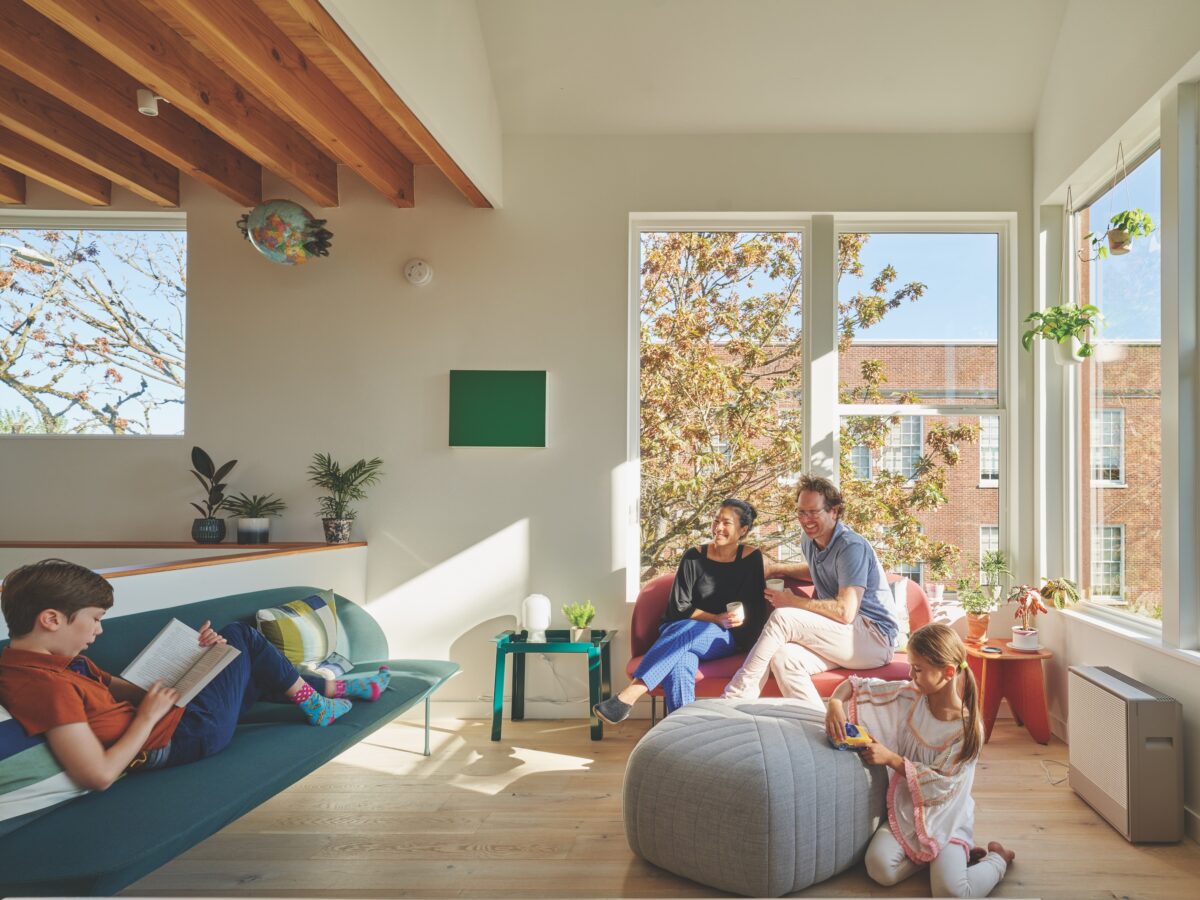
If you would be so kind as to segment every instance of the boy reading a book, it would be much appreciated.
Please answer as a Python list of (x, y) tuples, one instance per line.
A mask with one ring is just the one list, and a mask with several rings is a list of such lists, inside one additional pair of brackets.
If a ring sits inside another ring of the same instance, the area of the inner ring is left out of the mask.
[(390, 675), (385, 667), (371, 677), (337, 681), (301, 676), (294, 666), (257, 631), (239, 622), (215, 632), (206, 621), (199, 632), (201, 647), (226, 642), (241, 652), (183, 708), (175, 705), (180, 693), (157, 682), (146, 690), (101, 670), (81, 653), (102, 633), (101, 620), (114, 601), (110, 582), (90, 570), (60, 559), (49, 559), (14, 569), (3, 579), (0, 606), (12, 640), (0, 654), (0, 702), (31, 736), (42, 734), (65, 771), (83, 788), (103, 791), (130, 767), (155, 768), (185, 764), (219, 752), (230, 742), (240, 713), (260, 699), (294, 702), (310, 724), (325, 727), (351, 708), (350, 698), (375, 700), (387, 686)]

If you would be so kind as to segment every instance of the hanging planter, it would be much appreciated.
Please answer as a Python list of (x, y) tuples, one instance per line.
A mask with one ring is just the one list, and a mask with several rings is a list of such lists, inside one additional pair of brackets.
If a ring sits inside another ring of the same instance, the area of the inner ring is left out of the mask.
[(1104, 321), (1099, 309), (1092, 305), (1078, 306), (1074, 304), (1060, 304), (1029, 315), (1024, 321), (1031, 326), (1022, 336), (1023, 348), (1031, 351), (1034, 337), (1053, 341), (1056, 346), (1055, 358), (1060, 364), (1067, 365), (1077, 364), (1093, 355), (1095, 348), (1091, 341), (1092, 334), (1102, 326)]
[[(1129, 253), (1134, 239), (1151, 234), (1156, 228), (1150, 215), (1140, 208), (1127, 208), (1116, 213), (1109, 218), (1107, 230), (1102, 234), (1094, 232), (1087, 234), (1084, 239), (1091, 243), (1091, 252), (1080, 251), (1081, 262), (1089, 262), (1095, 259), (1103, 259), (1110, 255), (1118, 256)], [(1118, 183), (1123, 181), (1126, 185), (1126, 200), (1129, 200), (1127, 176), (1123, 150), (1123, 144), (1119, 143), (1116, 166), (1114, 171), (1112, 191), (1115, 191)]]

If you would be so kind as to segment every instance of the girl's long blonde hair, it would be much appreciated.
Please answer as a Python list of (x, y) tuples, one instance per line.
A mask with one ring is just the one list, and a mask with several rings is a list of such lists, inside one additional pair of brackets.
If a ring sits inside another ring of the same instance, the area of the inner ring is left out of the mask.
[(962, 718), (964, 738), (963, 747), (958, 757), (958, 762), (969, 761), (979, 754), (982, 743), (982, 731), (980, 719), (978, 690), (975, 678), (966, 661), (966, 649), (962, 640), (955, 631), (943, 624), (934, 623), (925, 626), (913, 633), (908, 642), (908, 651), (922, 656), (937, 667), (952, 666), (964, 680), (962, 696)]

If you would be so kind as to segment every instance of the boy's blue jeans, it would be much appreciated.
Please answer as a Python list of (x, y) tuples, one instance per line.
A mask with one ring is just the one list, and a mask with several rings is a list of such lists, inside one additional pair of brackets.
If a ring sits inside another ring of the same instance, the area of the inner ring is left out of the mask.
[(633, 674), (652, 690), (662, 683), (667, 713), (695, 701), (695, 676), (701, 661), (721, 658), (735, 654), (738, 649), (731, 632), (714, 623), (690, 619), (668, 622), (660, 627), (660, 636), (648, 651)]
[[(286, 692), (300, 676), (298, 669), (256, 630), (241, 622), (222, 627), (219, 632), (230, 645), (242, 652), (188, 704), (167, 748), (166, 757), (152, 755), (146, 768), (183, 765), (220, 752), (230, 742), (241, 714), (260, 699), (286, 702)], [(324, 693), (324, 679), (305, 676), (304, 680), (318, 693)]]

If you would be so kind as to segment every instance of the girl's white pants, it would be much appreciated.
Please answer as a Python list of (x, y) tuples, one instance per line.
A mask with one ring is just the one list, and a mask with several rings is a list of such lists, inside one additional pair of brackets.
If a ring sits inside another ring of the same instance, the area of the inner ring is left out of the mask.
[[(974, 866), (967, 867), (967, 854), (960, 845), (948, 844), (929, 865), (932, 897), (985, 898), (1006, 874), (1007, 863), (998, 853), (990, 852)], [(909, 859), (885, 821), (877, 830), (867, 850), (865, 859), (868, 875), (879, 884), (889, 886), (899, 883), (924, 866)]]

